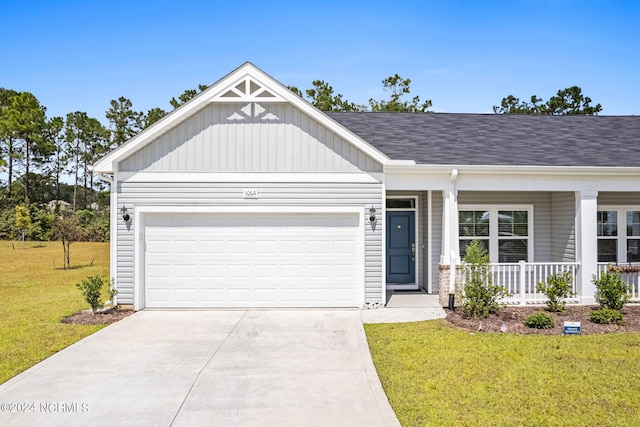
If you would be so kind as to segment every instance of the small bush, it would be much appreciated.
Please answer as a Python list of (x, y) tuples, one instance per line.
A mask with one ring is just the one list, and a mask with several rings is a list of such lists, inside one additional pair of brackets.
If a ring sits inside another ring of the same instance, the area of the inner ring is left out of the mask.
[(624, 319), (622, 314), (620, 310), (606, 308), (601, 309), (592, 311), (590, 314), (590, 320), (595, 323), (604, 324), (617, 324), (621, 325), (624, 324)]
[(570, 270), (563, 273), (558, 273), (547, 277), (546, 283), (538, 282), (538, 288), (548, 299), (546, 303), (548, 310), (554, 312), (563, 312), (566, 303), (565, 299), (574, 295), (572, 288), (572, 276)]
[(600, 277), (593, 276), (592, 281), (595, 285), (597, 289), (595, 295), (596, 302), (603, 308), (618, 310), (621, 310), (625, 304), (629, 301), (629, 287), (625, 281), (621, 277), (619, 273), (615, 272), (606, 271), (601, 273)]
[(94, 315), (97, 311), (105, 306), (101, 298), (102, 290), (106, 283), (105, 277), (100, 274), (93, 276), (88, 276), (87, 278), (83, 279), (81, 283), (77, 283), (76, 287), (81, 290), (86, 302), (89, 304)]
[(506, 305), (498, 301), (508, 295), (507, 290), (501, 286), (492, 285), (492, 276), (489, 267), (489, 257), (483, 246), (476, 239), (472, 243), (467, 246), (463, 267), (464, 281), (464, 290), (462, 299), (463, 307), (465, 314), (474, 318), (484, 317), (485, 318), (502, 308)]
[(555, 325), (554, 319), (549, 315), (543, 312), (544, 311), (540, 311), (536, 313), (529, 316), (525, 318), (524, 323), (527, 327), (539, 329), (552, 329)]

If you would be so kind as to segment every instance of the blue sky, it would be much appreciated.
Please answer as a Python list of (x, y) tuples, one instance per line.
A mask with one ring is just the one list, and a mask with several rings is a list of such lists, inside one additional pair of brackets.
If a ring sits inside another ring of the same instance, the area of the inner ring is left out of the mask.
[(381, 80), (395, 73), (412, 80), (412, 94), (432, 101), (435, 112), (487, 113), (509, 93), (527, 100), (533, 93), (546, 100), (560, 89), (575, 85), (581, 86), (584, 93), (603, 105), (603, 115), (640, 115), (640, 30), (640, 4), (637, 0), (419, 1), (236, 1), (68, 1), (0, 0), (0, 87), (32, 92), (48, 110), (48, 117), (82, 110), (106, 123), (104, 116), (110, 100), (123, 96), (131, 99), (137, 111), (160, 107), (170, 111), (168, 100), (201, 83), (211, 84), (248, 60), (284, 84), (307, 89), (315, 78), (325, 80), (352, 102), (366, 104), (369, 98), (386, 99)]

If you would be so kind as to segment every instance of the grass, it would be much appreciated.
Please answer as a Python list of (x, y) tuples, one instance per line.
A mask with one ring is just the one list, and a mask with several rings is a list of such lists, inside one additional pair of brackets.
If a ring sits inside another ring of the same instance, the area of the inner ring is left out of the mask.
[(1, 241), (0, 246), (0, 257), (2, 269), (0, 276), (0, 300), (3, 306), (3, 312), (0, 318), (0, 384), (58, 351), (102, 328), (103, 326), (71, 325), (60, 323), (63, 318), (78, 311), (90, 308), (75, 285), (87, 276), (99, 273), (109, 276), (109, 243), (89, 243), (79, 242), (71, 244), (71, 269), (63, 270), (63, 249), (60, 242), (25, 242), (25, 249), (21, 249), (21, 242), (13, 242)]
[(589, 425), (610, 426), (637, 425), (640, 412), (640, 333), (579, 336), (551, 336), (472, 333), (455, 328), (443, 320), (413, 323), (364, 325), (372, 356), (385, 391), (402, 426), (582, 426)]

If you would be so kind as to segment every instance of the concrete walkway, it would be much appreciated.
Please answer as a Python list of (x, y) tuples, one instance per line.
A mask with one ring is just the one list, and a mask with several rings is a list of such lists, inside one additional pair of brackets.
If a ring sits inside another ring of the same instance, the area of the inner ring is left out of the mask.
[(63, 350), (0, 386), (0, 426), (63, 426), (77, 425), (110, 426), (116, 425), (181, 426), (217, 425), (226, 426), (393, 426), (399, 425), (382, 389), (370, 356), (359, 310), (281, 310), (277, 311), (142, 311), (104, 329)]

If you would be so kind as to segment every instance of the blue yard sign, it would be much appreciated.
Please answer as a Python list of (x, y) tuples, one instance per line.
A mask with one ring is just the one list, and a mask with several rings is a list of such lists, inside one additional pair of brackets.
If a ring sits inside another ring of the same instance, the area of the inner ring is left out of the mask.
[(563, 331), (565, 335), (580, 334), (581, 332), (581, 323), (579, 322), (569, 322), (565, 321), (564, 324)]

